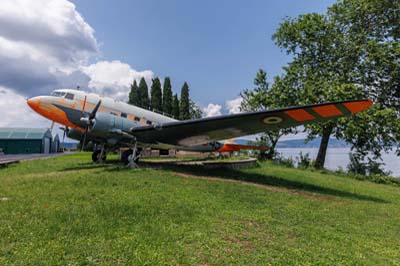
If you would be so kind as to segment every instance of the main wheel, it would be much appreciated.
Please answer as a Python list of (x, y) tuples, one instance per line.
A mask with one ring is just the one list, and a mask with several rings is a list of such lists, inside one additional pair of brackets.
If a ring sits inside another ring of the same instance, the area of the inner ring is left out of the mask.
[[(121, 161), (124, 165), (128, 165), (130, 160), (130, 156), (134, 155), (133, 154), (133, 150), (131, 149), (127, 149), (129, 150), (125, 150), (122, 154), (121, 157)], [(139, 159), (139, 157), (138, 157), (140, 153), (139, 149), (136, 153), (136, 159), (133, 161), (136, 163), (138, 163)]]
[(129, 155), (130, 157), (133, 153), (133, 150), (131, 149), (130, 149), (123, 151), (123, 152), (121, 156), (121, 161), (124, 165), (128, 165), (129, 161)]
[(92, 161), (96, 163), (100, 162), (100, 161), (104, 162), (106, 160), (106, 156), (105, 151), (103, 154), (101, 158), (100, 159), (101, 151), (102, 150), (97, 150), (93, 152), (92, 155)]

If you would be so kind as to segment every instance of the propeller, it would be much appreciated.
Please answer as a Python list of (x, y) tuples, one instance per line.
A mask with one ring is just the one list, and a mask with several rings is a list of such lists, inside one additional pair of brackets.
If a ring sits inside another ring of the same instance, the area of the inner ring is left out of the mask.
[(63, 131), (63, 135), (62, 142), (64, 142), (67, 132), (68, 134), (69, 128), (67, 127), (60, 127), (59, 129)]
[[(89, 115), (90, 116), (85, 116), (80, 119), (80, 121), (84, 122), (86, 124), (84, 133), (81, 140), (81, 151), (83, 151), (83, 149), (86, 143), (87, 135), (88, 131), (90, 126), (93, 125), (93, 119), (95, 118), (96, 114), (100, 107), (102, 101), (100, 99), (99, 101), (95, 107)], [(84, 112), (84, 110), (81, 111)]]
[(50, 132), (52, 132), (53, 129), (55, 124), (55, 121), (52, 121), (50, 128)]

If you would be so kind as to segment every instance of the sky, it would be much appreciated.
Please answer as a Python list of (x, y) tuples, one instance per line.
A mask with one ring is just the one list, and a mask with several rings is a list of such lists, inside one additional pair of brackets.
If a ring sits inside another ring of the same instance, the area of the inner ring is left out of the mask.
[(271, 1), (262, 0), (236, 1), (221, 1), (148, 0), (144, 1), (120, 0), (111, 1), (107, 0), (1, 0), (0, 5), (0, 88), (0, 126), (47, 126), (51, 123), (28, 109), (25, 97), (47, 94), (58, 88), (74, 88), (78, 85), (85, 90), (126, 101), (131, 81), (144, 77), (149, 83), (152, 78), (170, 76), (174, 92), (179, 92), (184, 80), (189, 83), (191, 98), (204, 110), (204, 117), (237, 112), (240, 104), (239, 92), (246, 88), (252, 88), (253, 79), (258, 69), (262, 68), (267, 71), (269, 79), (282, 73), (281, 68), (291, 59), (273, 43), (272, 35), (286, 16), (292, 17), (311, 12), (323, 13), (334, 1), (289, 0)]

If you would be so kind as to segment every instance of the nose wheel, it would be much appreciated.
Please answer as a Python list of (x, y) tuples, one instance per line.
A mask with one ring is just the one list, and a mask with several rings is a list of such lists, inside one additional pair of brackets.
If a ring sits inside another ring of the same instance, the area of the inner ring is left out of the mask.
[(92, 154), (92, 161), (95, 163), (101, 163), (106, 161), (106, 154), (104, 150), (105, 149), (100, 149), (102, 150), (95, 150)]

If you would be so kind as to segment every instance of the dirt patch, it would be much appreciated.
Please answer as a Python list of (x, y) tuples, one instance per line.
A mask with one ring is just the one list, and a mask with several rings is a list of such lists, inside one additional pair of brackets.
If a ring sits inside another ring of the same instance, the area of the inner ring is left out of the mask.
[(335, 200), (331, 197), (322, 195), (304, 191), (283, 188), (269, 185), (255, 183), (239, 180), (228, 179), (210, 176), (202, 176), (185, 173), (177, 172), (173, 172), (177, 175), (182, 177), (189, 178), (204, 179), (214, 181), (221, 181), (241, 184), (260, 188), (265, 189), (270, 191), (286, 193), (293, 195), (300, 196), (307, 198), (324, 201), (333, 201)]
[(241, 237), (229, 235), (225, 235), (223, 239), (228, 242), (238, 245), (244, 250), (246, 251), (250, 251), (254, 249), (255, 248), (253, 244), (250, 240), (245, 239)]

